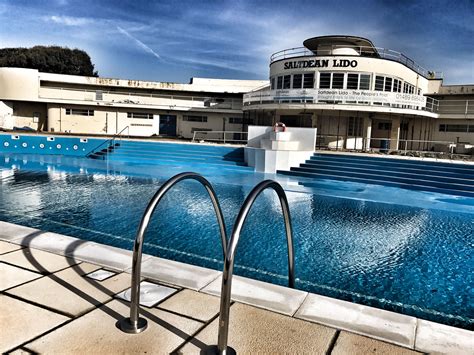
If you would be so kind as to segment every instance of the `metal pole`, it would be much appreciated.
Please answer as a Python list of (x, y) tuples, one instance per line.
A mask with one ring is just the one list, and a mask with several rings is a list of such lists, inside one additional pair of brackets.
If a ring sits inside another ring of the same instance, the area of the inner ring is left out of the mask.
[[(288, 252), (288, 271), (289, 287), (294, 288), (294, 259), (293, 236), (288, 202), (284, 191), (280, 184), (272, 180), (265, 180), (257, 185), (250, 193), (244, 202), (240, 210), (233, 228), (233, 231), (227, 247), (227, 253), (225, 257), (224, 268), (222, 278), (218, 341), (217, 349), (220, 354), (230, 354), (235, 353), (235, 350), (227, 346), (228, 340), (228, 332), (232, 281), (235, 253), (239, 240), (241, 231), (251, 207), (258, 196), (267, 188), (272, 188), (278, 195), (282, 209), (285, 224)], [(214, 345), (213, 350), (216, 350)]]
[(155, 194), (149, 203), (141, 220), (134, 244), (132, 264), (131, 289), (131, 294), (130, 317), (122, 319), (119, 325), (121, 330), (127, 333), (136, 334), (144, 331), (147, 327), (147, 321), (143, 318), (139, 318), (140, 277), (141, 271), (141, 267), (142, 251), (144, 236), (153, 213), (163, 196), (177, 183), (182, 180), (191, 179), (196, 180), (202, 184), (206, 189), (211, 199), (218, 221), (221, 237), (222, 250), (224, 259), (226, 255), (227, 245), (226, 229), (223, 215), (216, 194), (208, 180), (196, 173), (190, 172), (184, 172), (169, 179)]

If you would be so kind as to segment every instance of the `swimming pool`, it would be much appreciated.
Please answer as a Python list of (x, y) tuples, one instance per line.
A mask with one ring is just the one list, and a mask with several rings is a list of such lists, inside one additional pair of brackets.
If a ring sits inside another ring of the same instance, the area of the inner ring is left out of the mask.
[[(295, 268), (297, 288), (333, 297), (369, 305), (472, 330), (474, 314), (472, 284), (474, 208), (472, 199), (359, 184), (324, 181), (312, 188), (302, 188), (291, 179), (277, 177), (287, 191), (295, 234)], [(18, 154), (2, 154), (0, 158), (1, 189), (0, 194), (0, 219), (6, 221), (70, 235), (131, 250), (139, 220), (150, 198), (165, 180), (178, 172), (197, 170), (213, 183), (221, 204), (229, 233), (241, 203), (255, 184), (265, 178), (274, 177), (242, 170), (225, 170), (215, 167), (175, 164), (153, 166), (147, 165), (93, 160), (73, 157)], [(220, 239), (214, 213), (204, 188), (196, 182), (186, 181), (176, 186), (164, 199), (155, 214), (145, 239), (144, 252), (163, 257), (216, 269), (222, 269)], [(287, 281), (286, 242), (279, 204), (275, 195), (268, 190), (257, 200), (244, 227), (236, 258), (236, 274), (284, 285)]]

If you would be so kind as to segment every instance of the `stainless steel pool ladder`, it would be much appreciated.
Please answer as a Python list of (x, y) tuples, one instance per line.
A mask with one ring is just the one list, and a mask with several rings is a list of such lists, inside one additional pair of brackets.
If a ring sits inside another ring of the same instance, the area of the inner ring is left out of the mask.
[(213, 352), (221, 354), (234, 354), (235, 350), (228, 346), (228, 333), (233, 269), (236, 250), (238, 245), (241, 231), (250, 210), (257, 197), (267, 188), (271, 188), (277, 193), (282, 209), (286, 233), (288, 253), (288, 277), (289, 287), (294, 288), (295, 281), (294, 274), (294, 255), (293, 234), (288, 202), (284, 191), (280, 184), (271, 180), (262, 181), (252, 190), (243, 203), (233, 227), (232, 236), (227, 244), (225, 225), (223, 215), (215, 193), (210, 183), (199, 174), (189, 172), (176, 175), (165, 183), (152, 198), (141, 221), (134, 246), (132, 268), (132, 275), (131, 298), (130, 317), (122, 320), (119, 325), (124, 332), (136, 334), (146, 329), (147, 321), (143, 318), (138, 318), (139, 304), (141, 262), (143, 238), (152, 214), (161, 199), (170, 188), (181, 180), (192, 179), (199, 181), (205, 186), (211, 198), (219, 222), (224, 259), (224, 267), (222, 276), (218, 339), (218, 345), (209, 347), (205, 352)]
[(153, 213), (164, 195), (177, 183), (183, 180), (192, 179), (201, 183), (206, 189), (211, 199), (217, 218), (220, 231), (223, 254), (225, 257), (227, 243), (225, 223), (223, 215), (216, 194), (209, 181), (200, 175), (192, 172), (186, 172), (177, 175), (169, 179), (155, 194), (149, 203), (141, 220), (137, 233), (133, 249), (131, 289), (131, 296), (130, 317), (122, 319), (119, 324), (121, 330), (127, 333), (137, 334), (143, 331), (147, 328), (147, 320), (139, 317), (140, 280), (141, 274), (141, 267), (142, 251), (144, 236)]

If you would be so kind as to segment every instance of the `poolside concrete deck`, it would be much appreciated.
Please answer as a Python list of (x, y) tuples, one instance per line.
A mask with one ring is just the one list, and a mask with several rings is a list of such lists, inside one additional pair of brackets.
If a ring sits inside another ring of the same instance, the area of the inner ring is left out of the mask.
[[(177, 269), (174, 262), (148, 256), (144, 258), (143, 267), (147, 280), (167, 287), (167, 295), (159, 303), (150, 307), (141, 307), (141, 315), (148, 319), (149, 329), (137, 335), (124, 334), (116, 326), (117, 322), (128, 315), (130, 305), (116, 296), (130, 286), (129, 270), (131, 259), (129, 252), (69, 237), (0, 222), (0, 277), (0, 352), (5, 353), (199, 353), (217, 342), (217, 327), (219, 311), (218, 285), (220, 281), (220, 272), (183, 264)], [(243, 278), (235, 278), (228, 344), (241, 353), (382, 354), (408, 354), (421, 352), (467, 354), (474, 350), (471, 332), (384, 311), (385, 321), (380, 323), (372, 322), (380, 317), (373, 308), (350, 304), (351, 310), (343, 300), (331, 304), (331, 299)], [(87, 277), (91, 272), (104, 269), (113, 270), (114, 274), (101, 281)], [(348, 323), (344, 322), (344, 314), (356, 327), (347, 332)], [(373, 338), (353, 333), (373, 334)], [(326, 322), (337, 326), (321, 325)], [(333, 320), (323, 321), (332, 316)], [(259, 302), (263, 298), (267, 303)]]

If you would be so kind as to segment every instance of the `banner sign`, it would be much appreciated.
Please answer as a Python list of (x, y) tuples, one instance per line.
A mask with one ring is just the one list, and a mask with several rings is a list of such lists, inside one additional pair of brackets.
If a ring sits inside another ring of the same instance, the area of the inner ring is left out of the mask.
[(244, 104), (259, 102), (264, 103), (299, 100), (305, 101), (311, 103), (323, 103), (336, 101), (349, 104), (358, 102), (369, 103), (371, 104), (376, 103), (425, 107), (426, 105), (426, 97), (422, 95), (418, 95), (396, 92), (391, 92), (364, 90), (332, 89), (290, 89), (286, 90), (270, 90), (244, 94)]

